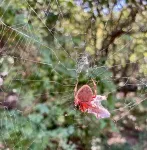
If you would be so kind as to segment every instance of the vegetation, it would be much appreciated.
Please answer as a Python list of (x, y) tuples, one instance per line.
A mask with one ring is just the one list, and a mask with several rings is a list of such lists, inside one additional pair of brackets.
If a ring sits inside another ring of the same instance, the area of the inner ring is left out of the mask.
[[(147, 44), (146, 40), (147, 34), (147, 4), (145, 0), (138, 1), (128, 0), (67, 0), (5, 0), (0, 3), (0, 88), (0, 149), (20, 150), (24, 150), (28, 149), (33, 150), (52, 150), (56, 149), (61, 150), (103, 150), (107, 149), (118, 150), (145, 150), (147, 147), (147, 120), (146, 116), (147, 112), (147, 93)], [(97, 93), (103, 95), (107, 95), (107, 101), (102, 104), (111, 112), (111, 118), (98, 120), (93, 116), (86, 113), (82, 113), (74, 107), (74, 88), (78, 79), (78, 87), (88, 83), (93, 89), (91, 78), (95, 80), (97, 84)]]

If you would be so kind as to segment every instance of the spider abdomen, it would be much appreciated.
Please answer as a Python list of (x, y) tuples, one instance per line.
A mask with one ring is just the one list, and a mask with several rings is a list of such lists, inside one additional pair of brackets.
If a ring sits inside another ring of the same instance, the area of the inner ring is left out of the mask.
[(80, 89), (79, 89), (77, 94), (76, 97), (79, 101), (87, 101), (87, 102), (92, 100), (93, 94), (92, 89), (87, 85), (82, 86)]

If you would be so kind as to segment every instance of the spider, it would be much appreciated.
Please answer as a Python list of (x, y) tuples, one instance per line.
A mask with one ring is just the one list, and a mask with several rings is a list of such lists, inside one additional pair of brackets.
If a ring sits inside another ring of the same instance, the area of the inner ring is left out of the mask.
[(75, 106), (79, 106), (79, 109), (83, 112), (87, 112), (95, 115), (97, 119), (102, 118), (106, 118), (110, 117), (110, 115), (109, 111), (102, 106), (101, 103), (102, 100), (106, 100), (106, 96), (97, 95), (97, 86), (94, 80), (92, 79), (93, 84), (94, 88), (94, 93), (92, 90), (90, 86), (86, 84), (87, 85), (83, 85), (77, 92), (77, 88), (78, 82), (77, 83), (74, 90), (74, 95), (75, 99), (74, 102)]

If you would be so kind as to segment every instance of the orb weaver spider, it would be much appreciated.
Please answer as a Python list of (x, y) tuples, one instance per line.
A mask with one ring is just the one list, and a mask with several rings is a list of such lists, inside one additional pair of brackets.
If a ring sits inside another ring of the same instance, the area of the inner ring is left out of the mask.
[(110, 114), (108, 110), (101, 105), (101, 101), (104, 100), (106, 100), (106, 96), (97, 95), (97, 86), (94, 80), (92, 79), (93, 84), (94, 88), (94, 93), (92, 90), (90, 86), (86, 84), (82, 86), (79, 90), (77, 90), (78, 82), (76, 84), (74, 91), (74, 99), (75, 97), (74, 102), (75, 106), (78, 106), (81, 111), (83, 112), (87, 112), (95, 115), (98, 119), (102, 118), (106, 118), (110, 117)]

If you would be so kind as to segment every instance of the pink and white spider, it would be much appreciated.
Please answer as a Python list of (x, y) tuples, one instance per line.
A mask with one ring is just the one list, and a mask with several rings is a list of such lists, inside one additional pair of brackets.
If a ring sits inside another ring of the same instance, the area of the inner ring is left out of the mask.
[(92, 79), (94, 87), (94, 93), (88, 84), (84, 85), (77, 91), (77, 87), (78, 83), (76, 84), (74, 92), (74, 98), (75, 98), (74, 102), (75, 106), (79, 106), (79, 109), (83, 112), (87, 112), (95, 115), (98, 119), (102, 118), (106, 118), (110, 117), (110, 114), (108, 110), (101, 105), (101, 101), (104, 100), (106, 100), (106, 96), (97, 95), (97, 88), (96, 84), (93, 79)]

